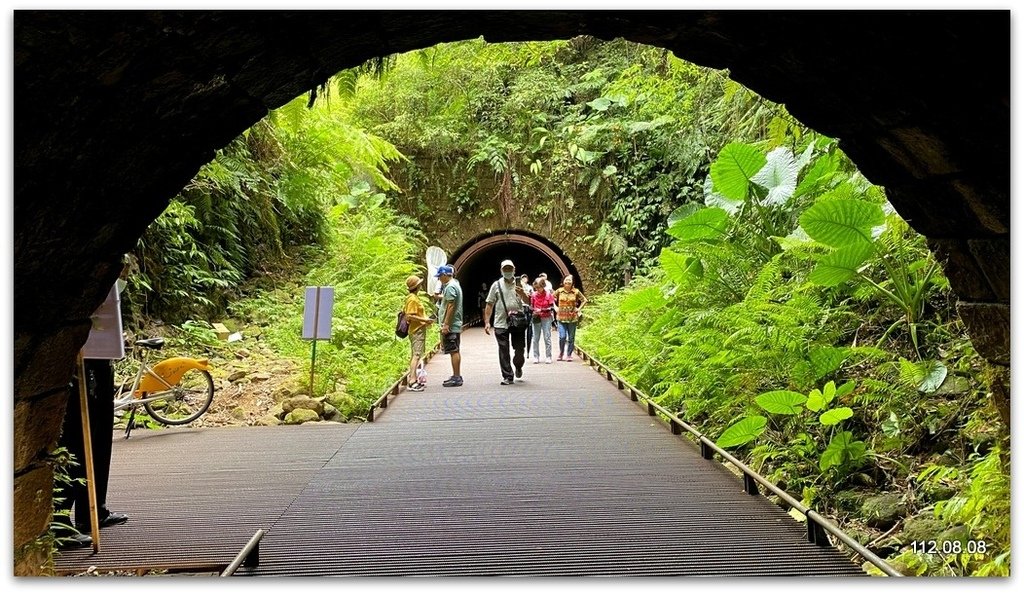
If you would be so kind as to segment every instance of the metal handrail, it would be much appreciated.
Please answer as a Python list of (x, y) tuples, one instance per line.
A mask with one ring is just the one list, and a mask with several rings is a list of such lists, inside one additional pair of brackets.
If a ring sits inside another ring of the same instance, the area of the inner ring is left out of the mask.
[(259, 529), (250, 539), (248, 542), (224, 571), (220, 575), (220, 577), (231, 577), (235, 572), (243, 563), (247, 566), (255, 566), (259, 564), (259, 551), (258, 546), (260, 541), (267, 531), (263, 529)]
[(734, 457), (716, 444), (704, 434), (657, 403), (644, 393), (621, 378), (608, 367), (582, 349), (577, 344), (576, 349), (589, 365), (599, 367), (609, 381), (615, 381), (619, 389), (626, 389), (634, 402), (645, 404), (649, 415), (654, 416), (659, 413), (666, 417), (672, 434), (679, 435), (683, 429), (694, 435), (700, 445), (702, 457), (711, 460), (715, 452), (743, 473), (745, 491), (749, 494), (761, 494), (757, 486), (760, 485), (781, 499), (786, 505), (804, 515), (807, 520), (808, 541), (824, 546), (829, 543), (825, 532), (833, 535), (866, 560), (890, 577), (902, 577), (901, 573), (830, 522), (818, 512), (803, 505), (793, 497)]
[[(385, 409), (388, 407), (390, 396), (399, 394), (402, 386), (406, 386), (408, 381), (408, 376), (407, 372), (403, 372), (402, 376), (387, 388), (382, 395), (370, 405), (367, 415), (367, 422), (374, 422), (377, 409)], [(424, 366), (436, 353), (440, 352), (441, 344), (439, 341), (430, 351), (424, 354), (423, 359)]]

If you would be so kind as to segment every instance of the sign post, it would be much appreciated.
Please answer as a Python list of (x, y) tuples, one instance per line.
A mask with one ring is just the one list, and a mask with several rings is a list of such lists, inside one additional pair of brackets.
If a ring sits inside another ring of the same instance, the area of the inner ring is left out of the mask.
[(305, 291), (304, 321), (302, 338), (312, 340), (312, 347), (310, 377), (310, 396), (314, 396), (314, 385), (316, 344), (318, 340), (329, 340), (331, 335), (331, 322), (333, 309), (334, 291), (333, 287), (318, 287), (308, 286)]
[[(119, 281), (114, 284), (105, 300), (91, 317), (92, 326), (86, 342), (80, 351), (77, 360), (77, 366), (80, 414), (82, 427), (84, 460), (80, 461), (85, 467), (91, 531), (94, 553), (99, 552), (100, 542), (97, 495), (96, 491), (94, 459), (85, 368), (85, 359), (122, 359), (125, 354), (122, 318), (121, 314), (119, 285), (123, 287)], [(99, 397), (113, 397), (105, 394)]]

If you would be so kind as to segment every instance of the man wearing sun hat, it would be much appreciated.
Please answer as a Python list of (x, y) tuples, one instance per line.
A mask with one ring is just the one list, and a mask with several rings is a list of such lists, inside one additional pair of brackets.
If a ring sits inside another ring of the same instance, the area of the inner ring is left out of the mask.
[(460, 337), (463, 323), (463, 294), (460, 284), (454, 277), (454, 268), (448, 264), (438, 267), (436, 275), (441, 281), (442, 286), (438, 301), (438, 311), (437, 315), (441, 333), (442, 351), (450, 355), (453, 373), (451, 377), (441, 383), (443, 387), (456, 387), (464, 385), (461, 373)]
[(418, 294), (423, 281), (417, 275), (412, 275), (407, 278), (406, 283), (408, 294), (403, 308), (408, 325), (408, 335), (411, 347), (411, 354), (408, 375), (409, 391), (420, 392), (424, 390), (424, 386), (417, 381), (417, 368), (421, 358), (425, 352), (426, 334), (427, 327), (434, 321), (426, 316), (425, 309)]

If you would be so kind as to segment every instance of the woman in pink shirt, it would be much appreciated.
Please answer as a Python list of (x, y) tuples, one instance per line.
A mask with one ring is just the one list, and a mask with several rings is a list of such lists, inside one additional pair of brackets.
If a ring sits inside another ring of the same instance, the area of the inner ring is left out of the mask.
[(533, 312), (532, 323), (532, 352), (535, 364), (540, 362), (539, 343), (541, 336), (543, 336), (546, 352), (546, 363), (552, 363), (551, 350), (551, 327), (554, 316), (554, 296), (546, 287), (544, 279), (539, 278), (534, 281), (534, 290), (531, 296), (531, 308)]

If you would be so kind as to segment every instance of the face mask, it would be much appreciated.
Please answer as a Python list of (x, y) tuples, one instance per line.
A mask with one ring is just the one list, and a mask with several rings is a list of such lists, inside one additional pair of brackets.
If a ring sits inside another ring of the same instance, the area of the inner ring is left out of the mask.
[(507, 272), (503, 271), (502, 274), (505, 280), (513, 280), (515, 272)]

